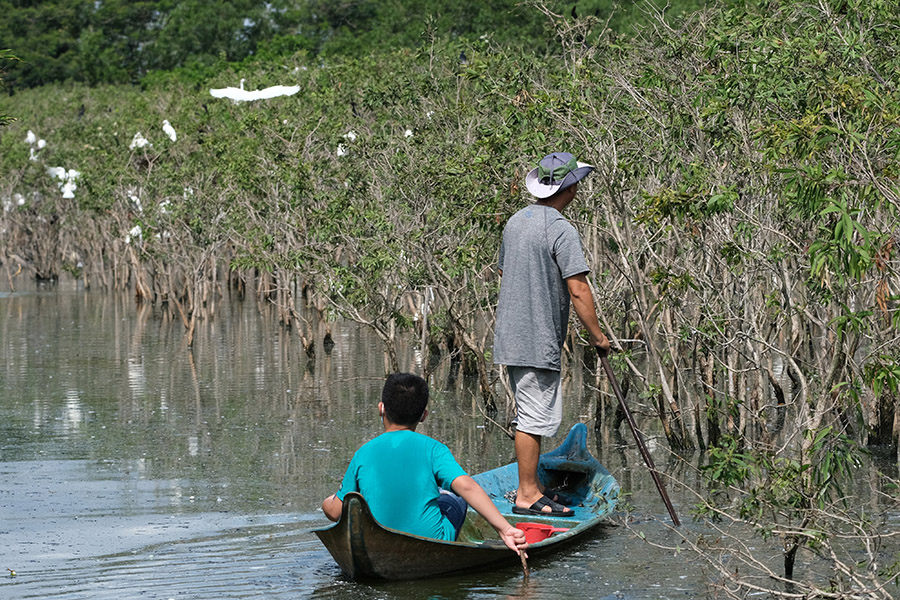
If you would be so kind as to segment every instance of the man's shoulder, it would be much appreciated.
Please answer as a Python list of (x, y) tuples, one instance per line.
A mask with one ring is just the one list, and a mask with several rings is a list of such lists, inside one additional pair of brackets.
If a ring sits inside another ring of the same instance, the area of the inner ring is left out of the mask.
[(563, 216), (555, 208), (537, 203), (533, 203), (519, 209), (518, 211), (513, 214), (510, 220), (517, 219), (528, 219), (544, 215)]
[(507, 227), (526, 227), (540, 225), (541, 228), (548, 226), (562, 226), (573, 227), (566, 217), (554, 207), (537, 204), (532, 204), (519, 210), (511, 216), (507, 222)]

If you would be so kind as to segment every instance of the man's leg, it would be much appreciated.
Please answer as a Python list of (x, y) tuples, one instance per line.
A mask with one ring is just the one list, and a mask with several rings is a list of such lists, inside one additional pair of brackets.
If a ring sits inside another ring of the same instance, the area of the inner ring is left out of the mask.
[[(520, 508), (529, 508), (543, 496), (543, 488), (537, 475), (543, 434), (554, 436), (558, 428), (562, 415), (562, 402), (559, 372), (538, 369), (518, 367), (507, 367), (516, 402), (517, 416), (516, 415), (517, 428), (514, 442), (518, 465), (519, 485), (517, 491), (516, 506)], [(543, 512), (562, 509), (557, 505), (555, 508), (547, 507)]]
[(522, 508), (528, 508), (543, 495), (538, 479), (537, 472), (541, 448), (541, 436), (520, 431), (516, 431), (514, 442), (518, 466), (519, 485), (517, 491), (516, 505)]

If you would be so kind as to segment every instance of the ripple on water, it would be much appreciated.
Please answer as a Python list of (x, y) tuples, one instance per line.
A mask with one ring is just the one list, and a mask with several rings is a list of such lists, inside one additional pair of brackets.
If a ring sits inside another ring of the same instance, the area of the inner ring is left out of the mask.
[(80, 559), (69, 559), (34, 570), (20, 569), (17, 578), (5, 580), (6, 592), (17, 598), (99, 599), (150, 598), (295, 598), (309, 595), (318, 585), (332, 582), (337, 572), (330, 557), (310, 531), (307, 523), (285, 522), (235, 528), (198, 537), (171, 540), (116, 554)]

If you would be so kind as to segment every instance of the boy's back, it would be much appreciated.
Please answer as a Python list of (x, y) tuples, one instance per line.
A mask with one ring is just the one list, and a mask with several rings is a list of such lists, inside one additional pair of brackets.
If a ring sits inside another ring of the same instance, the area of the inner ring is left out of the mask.
[(387, 377), (378, 408), (386, 432), (364, 445), (355, 453), (344, 477), (340, 491), (326, 498), (322, 504), (323, 511), (330, 520), (337, 521), (341, 518), (344, 498), (348, 492), (359, 492), (365, 497), (376, 520), (385, 527), (434, 539), (454, 540), (466, 517), (467, 507), (471, 507), (493, 527), (510, 550), (519, 553), (527, 546), (524, 532), (512, 526), (503, 516), (486, 493), (458, 464), (446, 446), (433, 439), (415, 432), (416, 427), (427, 417), (428, 387), (424, 379), (409, 373), (394, 373)]
[(365, 497), (376, 520), (386, 527), (431, 538), (450, 540), (455, 539), (455, 530), (449, 519), (442, 515), (437, 501), (441, 488), (449, 490), (455, 478), (466, 475), (445, 445), (427, 436), (409, 430), (387, 431), (362, 446), (355, 454), (348, 468), (337, 496), (341, 501), (348, 492), (357, 491)]

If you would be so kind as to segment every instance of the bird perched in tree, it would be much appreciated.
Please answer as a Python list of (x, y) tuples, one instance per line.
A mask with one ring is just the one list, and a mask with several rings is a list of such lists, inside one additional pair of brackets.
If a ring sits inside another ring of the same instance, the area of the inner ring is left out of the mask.
[(174, 142), (177, 140), (177, 134), (175, 130), (168, 120), (164, 120), (162, 126), (163, 130), (170, 139)]

